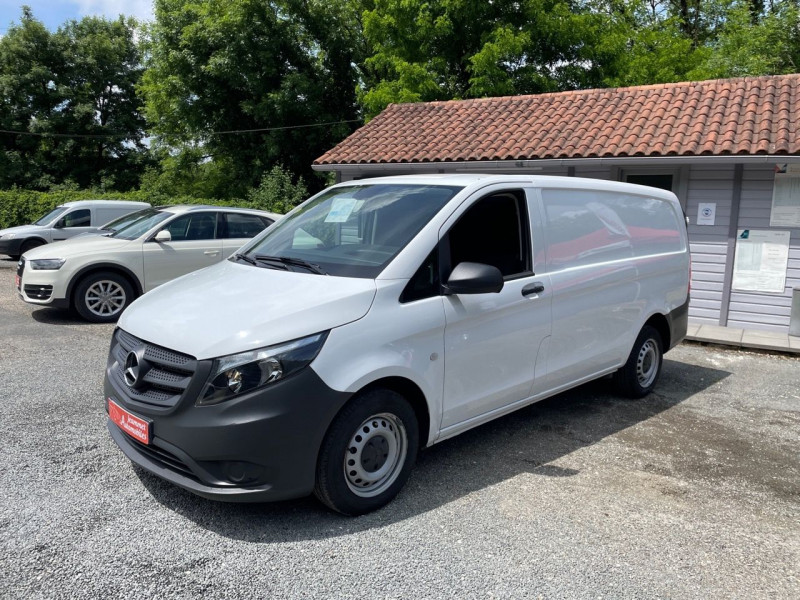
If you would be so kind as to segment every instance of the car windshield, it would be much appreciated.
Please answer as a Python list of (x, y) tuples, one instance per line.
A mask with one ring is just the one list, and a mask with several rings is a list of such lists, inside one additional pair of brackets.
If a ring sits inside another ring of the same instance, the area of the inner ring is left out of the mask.
[(43, 226), (48, 224), (54, 220), (67, 210), (67, 207), (60, 206), (55, 208), (42, 217), (34, 223), (34, 225)]
[(145, 209), (130, 213), (117, 218), (107, 223), (100, 227), (101, 230), (114, 232), (119, 230), (148, 215), (151, 209)]
[(244, 255), (248, 263), (261, 266), (350, 277), (375, 278), (437, 212), (462, 188), (454, 186), (397, 184), (366, 184), (334, 188), (323, 193), (274, 225), (242, 250), (233, 260)]
[(114, 238), (126, 240), (132, 240), (138, 238), (160, 223), (172, 216), (174, 213), (161, 211), (156, 209), (147, 209), (138, 212), (140, 215), (138, 219), (122, 227), (109, 236)]

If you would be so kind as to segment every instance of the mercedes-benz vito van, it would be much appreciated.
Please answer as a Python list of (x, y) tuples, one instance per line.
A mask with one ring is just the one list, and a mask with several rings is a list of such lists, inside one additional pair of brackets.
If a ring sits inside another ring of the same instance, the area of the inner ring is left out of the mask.
[(588, 179), (535, 176), (442, 175), (389, 177), (338, 184), (309, 199), (221, 264), (172, 281), (135, 301), (123, 314), (113, 337), (104, 381), (109, 434), (129, 458), (143, 468), (203, 497), (233, 501), (265, 501), (314, 494), (332, 509), (355, 516), (389, 503), (407, 480), (419, 450), (528, 404), (611, 373), (623, 394), (641, 398), (656, 386), (664, 353), (682, 340), (686, 333), (689, 284), (689, 257), (686, 228), (680, 205), (672, 193), (647, 187)]

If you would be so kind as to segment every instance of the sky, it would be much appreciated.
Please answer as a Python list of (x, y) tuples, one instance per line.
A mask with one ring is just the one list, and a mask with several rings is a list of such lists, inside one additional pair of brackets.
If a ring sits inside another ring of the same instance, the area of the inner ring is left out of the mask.
[(19, 23), (22, 5), (30, 6), (36, 19), (44, 23), (47, 28), (54, 31), (67, 20), (76, 19), (89, 15), (102, 16), (113, 19), (117, 18), (121, 14), (134, 17), (140, 20), (152, 20), (153, 16), (152, 0), (0, 0), (0, 35), (4, 34), (12, 22)]

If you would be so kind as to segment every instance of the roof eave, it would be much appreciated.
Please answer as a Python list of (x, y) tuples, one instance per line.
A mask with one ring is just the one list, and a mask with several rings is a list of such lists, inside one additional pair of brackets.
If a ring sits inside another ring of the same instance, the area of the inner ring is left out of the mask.
[(578, 158), (562, 159), (534, 159), (485, 161), (401, 162), (313, 164), (312, 168), (316, 171), (361, 172), (407, 171), (411, 169), (420, 172), (446, 172), (461, 171), (480, 172), (515, 169), (526, 170), (578, 166), (670, 165), (692, 163), (717, 164), (800, 163), (800, 155), (779, 154), (775, 155), (702, 155), (615, 157)]

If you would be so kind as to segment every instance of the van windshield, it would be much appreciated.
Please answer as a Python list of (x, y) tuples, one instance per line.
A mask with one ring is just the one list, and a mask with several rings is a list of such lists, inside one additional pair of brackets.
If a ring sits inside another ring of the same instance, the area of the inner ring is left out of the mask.
[(67, 210), (67, 207), (61, 206), (55, 208), (42, 217), (34, 223), (34, 225), (43, 226), (48, 224), (54, 220)]
[(134, 221), (118, 229), (108, 237), (127, 240), (133, 240), (138, 238), (160, 223), (174, 215), (170, 212), (165, 212), (155, 209), (145, 209), (136, 213), (139, 217)]
[(236, 260), (243, 256), (245, 262), (260, 266), (349, 277), (375, 278), (437, 212), (463, 188), (455, 186), (392, 184), (371, 184), (342, 187), (326, 191), (268, 229), (231, 259)]

